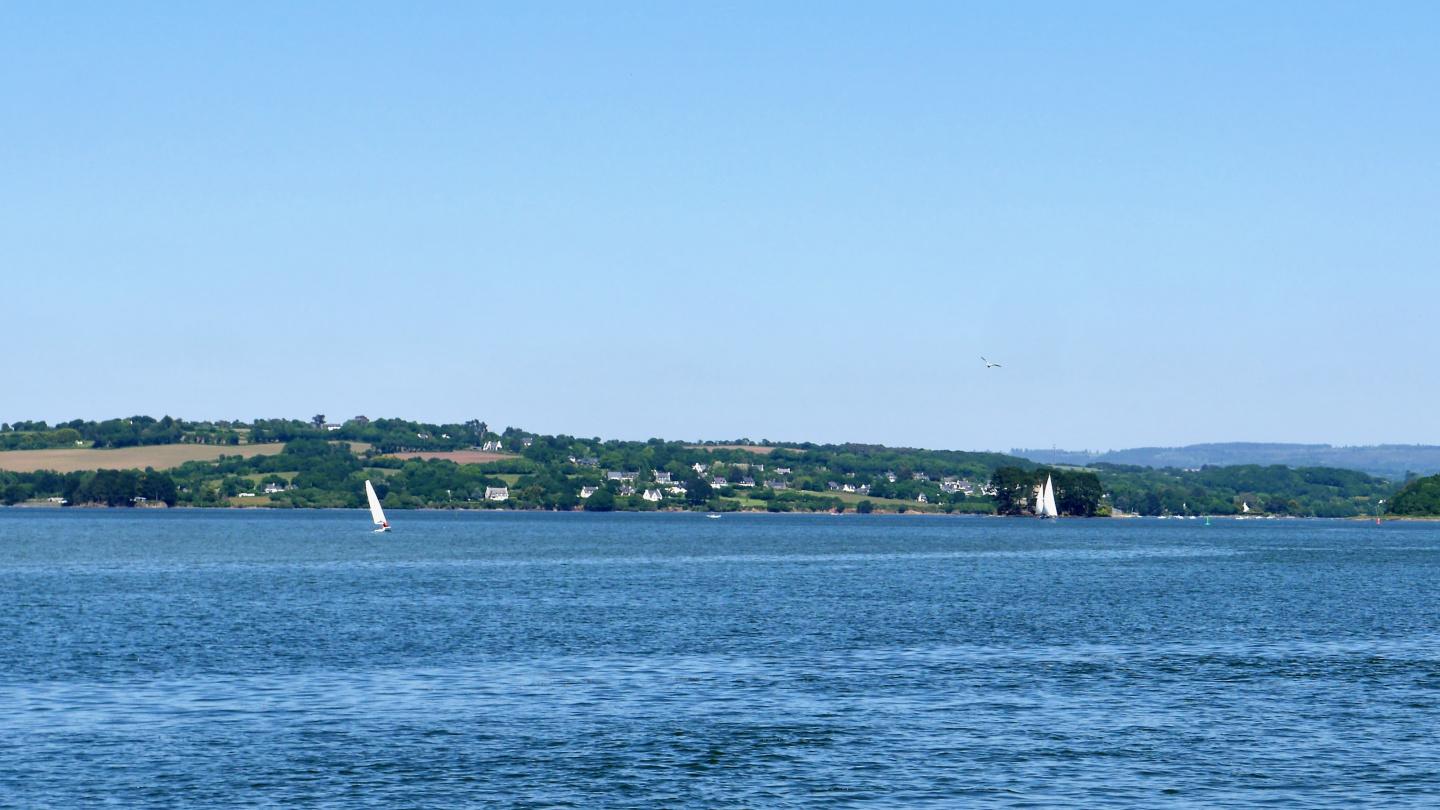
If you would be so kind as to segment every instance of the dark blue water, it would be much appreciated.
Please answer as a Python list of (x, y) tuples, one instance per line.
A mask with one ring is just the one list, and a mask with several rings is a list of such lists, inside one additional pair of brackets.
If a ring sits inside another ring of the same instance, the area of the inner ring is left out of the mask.
[(1326, 807), (1435, 805), (1440, 791), (1440, 526), (1306, 521), (1032, 521), (894, 516), (480, 514), (400, 513), (393, 535), (372, 535), (364, 513), (0, 509), (0, 806), (647, 807), (665, 806)]

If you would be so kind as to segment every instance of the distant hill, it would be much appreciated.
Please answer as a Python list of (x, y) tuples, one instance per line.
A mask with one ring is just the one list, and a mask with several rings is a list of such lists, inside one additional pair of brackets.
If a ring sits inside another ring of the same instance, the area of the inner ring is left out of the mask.
[(1325, 444), (1235, 443), (1195, 444), (1168, 448), (1152, 447), (1110, 451), (1104, 453), (1040, 449), (1013, 449), (1012, 454), (1035, 462), (1083, 465), (1099, 462), (1160, 468), (1169, 467), (1196, 469), (1206, 465), (1225, 466), (1251, 464), (1299, 467), (1323, 466), (1356, 470), (1395, 480), (1403, 480), (1408, 472), (1426, 475), (1440, 473), (1440, 446), (1422, 445), (1389, 445), (1338, 447)]

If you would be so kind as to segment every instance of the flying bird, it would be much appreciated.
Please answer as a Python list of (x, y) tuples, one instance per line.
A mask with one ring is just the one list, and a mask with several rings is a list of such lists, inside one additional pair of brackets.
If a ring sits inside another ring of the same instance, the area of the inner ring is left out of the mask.
[(997, 368), (1002, 367), (1000, 364), (991, 362), (987, 359), (982, 356), (981, 358), (983, 362), (985, 362), (987, 368)]

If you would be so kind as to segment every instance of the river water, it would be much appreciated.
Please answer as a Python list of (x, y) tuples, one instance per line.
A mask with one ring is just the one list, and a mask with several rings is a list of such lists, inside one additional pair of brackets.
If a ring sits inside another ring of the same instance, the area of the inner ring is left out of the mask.
[(621, 807), (1256, 807), (1425, 806), (1440, 803), (1440, 526), (1317, 521), (1014, 520), (912, 516), (395, 513), (393, 534), (372, 534), (364, 512), (0, 509), (0, 806)]

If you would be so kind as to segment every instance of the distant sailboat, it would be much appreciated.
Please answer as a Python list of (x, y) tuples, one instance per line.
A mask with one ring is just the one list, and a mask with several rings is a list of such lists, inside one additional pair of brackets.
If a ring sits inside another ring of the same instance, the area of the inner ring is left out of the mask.
[(390, 531), (390, 526), (386, 520), (378, 497), (369, 479), (365, 480), (365, 488), (371, 514), (374, 523), (380, 527), (375, 530), (377, 532), (386, 532)]
[(1051, 476), (1047, 475), (1047, 479), (1044, 485), (1037, 494), (1037, 504), (1036, 515), (1040, 518), (1054, 518), (1058, 517), (1054, 496), (1053, 485)]

